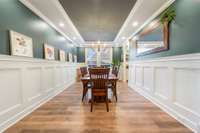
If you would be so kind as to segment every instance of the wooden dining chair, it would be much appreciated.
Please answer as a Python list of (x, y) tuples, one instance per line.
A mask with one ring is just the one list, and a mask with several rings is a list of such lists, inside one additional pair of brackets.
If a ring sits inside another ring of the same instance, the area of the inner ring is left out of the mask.
[(81, 67), (80, 69), (82, 77), (83, 77), (88, 74), (88, 72), (87, 67)]
[[(117, 94), (117, 90), (116, 85), (117, 87), (117, 81), (114, 81), (109, 84), (109, 88), (111, 88), (114, 96), (117, 102), (118, 99)], [(112, 68), (112, 74), (116, 76), (117, 77), (118, 77), (119, 69), (119, 68), (120, 67), (116, 66)]]
[(92, 87), (91, 96), (92, 94), (91, 101), (91, 113), (93, 110), (93, 106), (95, 99), (95, 97), (102, 97), (104, 98), (104, 102), (106, 103), (107, 112), (109, 112), (109, 106), (108, 91), (107, 82), (108, 84), (109, 73), (110, 69), (108, 68), (94, 68), (92, 69), (93, 68), (89, 69), (90, 79), (91, 79)]
[[(84, 82), (83, 84), (83, 88), (82, 101), (83, 101), (89, 89), (91, 89), (91, 87), (92, 87), (90, 82), (86, 84)], [(82, 67), (80, 68), (81, 74), (82, 77), (87, 76), (88, 72), (88, 71), (87, 67)]]

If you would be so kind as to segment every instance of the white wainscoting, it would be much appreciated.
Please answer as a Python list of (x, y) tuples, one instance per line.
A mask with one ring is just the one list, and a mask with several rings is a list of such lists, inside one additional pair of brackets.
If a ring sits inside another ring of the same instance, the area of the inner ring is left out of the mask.
[(76, 78), (76, 69), (77, 67), (75, 63), (69, 63), (54, 61), (49, 61), (45, 60), (28, 58), (16, 57), (0, 55), (0, 132), (2, 132), (10, 126), (34, 110), (44, 103), (58, 94), (67, 88), (75, 82)]
[(148, 99), (168, 113), (182, 123), (194, 131), (200, 133), (200, 54), (188, 54), (190, 55), (173, 56), (150, 60), (137, 61), (129, 62), (129, 87), (135, 90)]

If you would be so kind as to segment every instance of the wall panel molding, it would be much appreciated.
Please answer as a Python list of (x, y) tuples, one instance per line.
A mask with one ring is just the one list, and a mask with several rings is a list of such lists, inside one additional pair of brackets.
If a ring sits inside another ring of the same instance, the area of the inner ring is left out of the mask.
[(0, 79), (1, 77), (0, 86), (0, 128), (0, 132), (2, 132), (9, 127), (21, 119), (25, 116), (33, 111), (38, 108), (38, 107), (64, 90), (74, 83), (76, 79), (76, 69), (77, 67), (75, 63), (71, 63), (55, 61), (51, 61), (39, 59), (28, 58), (12, 56), (0, 55)]
[[(182, 123), (194, 131), (199, 133), (200, 131), (199, 122), (200, 124), (200, 83), (200, 54), (189, 54), (185, 55), (166, 57), (149, 60), (141, 60), (129, 62), (129, 87), (135, 90), (165, 111)], [(139, 80), (144, 82), (142, 84), (138, 84), (137, 77), (143, 78)], [(134, 74), (137, 79), (134, 79)], [(139, 68), (140, 70), (136, 69)]]

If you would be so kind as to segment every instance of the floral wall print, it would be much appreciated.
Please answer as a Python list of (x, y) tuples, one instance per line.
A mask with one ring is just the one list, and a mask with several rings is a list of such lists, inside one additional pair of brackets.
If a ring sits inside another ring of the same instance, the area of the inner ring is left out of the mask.
[(46, 59), (51, 60), (55, 60), (55, 58), (54, 47), (47, 44), (44, 44), (45, 60)]
[(11, 51), (11, 55), (19, 56), (32, 57), (33, 57), (33, 45), (32, 38), (29, 37), (22, 34), (18, 33), (14, 31), (10, 31), (10, 39)]

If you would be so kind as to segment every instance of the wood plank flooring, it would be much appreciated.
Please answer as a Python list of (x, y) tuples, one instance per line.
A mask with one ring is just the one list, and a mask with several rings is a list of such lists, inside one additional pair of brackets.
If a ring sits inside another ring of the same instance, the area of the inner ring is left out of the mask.
[(86, 100), (83, 104), (81, 101), (82, 91), (82, 83), (77, 83), (68, 89), (51, 100), (32, 113), (16, 124), (4, 132), (7, 133), (190, 133), (192, 132), (174, 119), (164, 112), (140, 95), (127, 87), (127, 84), (122, 83), (118, 83), (118, 100), (117, 104), (115, 101), (109, 104), (110, 108), (110, 112), (106, 113), (106, 107), (104, 103), (94, 104), (94, 110), (91, 114), (90, 109), (90, 105)]

